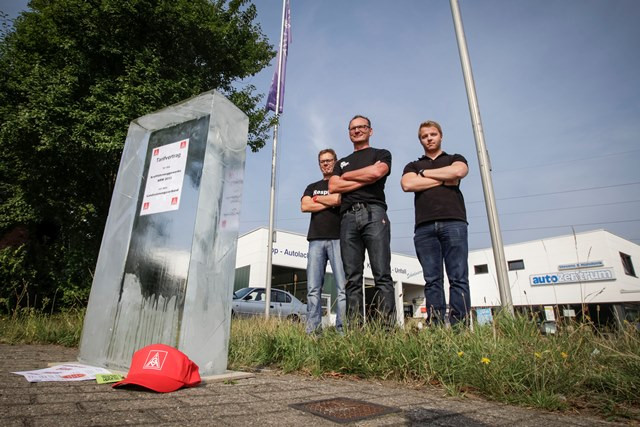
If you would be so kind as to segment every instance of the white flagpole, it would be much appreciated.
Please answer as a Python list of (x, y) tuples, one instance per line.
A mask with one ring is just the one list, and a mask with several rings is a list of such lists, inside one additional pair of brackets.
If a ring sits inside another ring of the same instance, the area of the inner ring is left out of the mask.
[[(271, 178), (270, 197), (270, 208), (268, 238), (267, 263), (265, 286), (266, 290), (265, 313), (265, 318), (268, 319), (270, 314), (271, 294), (272, 270), (272, 259), (273, 243), (275, 239), (274, 222), (275, 201), (276, 179), (277, 143), (278, 135), (278, 130), (279, 124), (276, 122), (273, 133), (272, 162)], [(280, 104), (281, 100), (280, 97), (282, 77), (283, 58), (284, 54), (283, 50), (285, 18), (285, 8), (287, 0), (283, 0), (282, 13), (282, 20), (278, 61), (278, 77), (276, 95), (276, 105), (275, 110), (276, 120), (279, 120)]]
[(485, 199), (497, 275), (498, 284), (502, 308), (513, 316), (514, 312), (511, 294), (501, 233), (493, 189), (488, 152), (486, 148), (475, 87), (459, 6), (457, 0), (450, 0), (451, 9), (458, 43), (459, 51), (467, 93), (479, 164)]

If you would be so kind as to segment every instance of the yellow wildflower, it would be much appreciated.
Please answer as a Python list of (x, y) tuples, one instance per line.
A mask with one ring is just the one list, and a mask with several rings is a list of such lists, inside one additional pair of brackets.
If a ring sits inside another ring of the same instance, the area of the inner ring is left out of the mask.
[(461, 357), (465, 354), (464, 353), (463, 351), (459, 351), (458, 353), (457, 351), (457, 355), (460, 357)]
[(563, 359), (567, 359), (568, 358), (568, 354), (564, 352), (561, 352), (561, 356)]
[(491, 362), (489, 358), (485, 357), (484, 356), (481, 360), (481, 363), (488, 365)]
[(541, 354), (542, 353), (536, 352), (534, 354), (536, 358), (540, 358), (542, 357)]

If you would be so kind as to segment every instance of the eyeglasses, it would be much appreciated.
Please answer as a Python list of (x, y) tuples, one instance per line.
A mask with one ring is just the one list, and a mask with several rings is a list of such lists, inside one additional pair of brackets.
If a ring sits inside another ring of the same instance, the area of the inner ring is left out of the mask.
[(326, 160), (319, 160), (319, 163), (322, 164), (327, 164), (335, 162), (335, 159), (328, 159)]
[(368, 125), (358, 125), (350, 128), (349, 129), (350, 132), (363, 131), (370, 129), (370, 126)]

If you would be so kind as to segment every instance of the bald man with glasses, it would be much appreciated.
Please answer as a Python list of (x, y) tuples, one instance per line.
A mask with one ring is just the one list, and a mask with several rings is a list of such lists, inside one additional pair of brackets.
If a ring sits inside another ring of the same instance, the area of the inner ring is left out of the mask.
[(329, 181), (329, 193), (342, 194), (340, 238), (342, 257), (346, 277), (347, 317), (357, 325), (361, 324), (363, 319), (363, 278), (365, 255), (365, 249), (368, 254), (376, 290), (374, 301), (381, 321), (388, 326), (394, 324), (395, 302), (393, 281), (391, 276), (390, 223), (386, 213), (387, 208), (384, 190), (385, 183), (391, 169), (391, 154), (388, 150), (372, 148), (369, 140), (373, 133), (370, 120), (365, 116), (357, 115), (348, 123), (349, 136), (354, 148), (354, 152), (338, 161), (334, 167), (332, 176)]

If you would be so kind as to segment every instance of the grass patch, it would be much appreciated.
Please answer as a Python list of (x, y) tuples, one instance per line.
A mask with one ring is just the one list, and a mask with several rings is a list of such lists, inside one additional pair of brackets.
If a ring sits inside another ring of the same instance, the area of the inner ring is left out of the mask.
[(23, 309), (8, 316), (0, 316), (0, 342), (7, 344), (54, 344), (69, 347), (78, 347), (80, 338), (85, 310), (69, 310), (62, 313), (48, 314), (32, 309)]
[[(418, 329), (412, 326), (392, 331), (373, 326), (346, 331), (343, 336), (330, 329), (318, 336), (306, 336), (303, 324), (276, 319), (236, 319), (232, 321), (229, 349), (229, 369), (253, 370), (265, 367), (315, 376), (350, 377), (390, 380), (407, 383), (441, 387), (452, 395), (474, 394), (498, 401), (550, 410), (587, 409), (610, 419), (640, 419), (640, 334), (632, 327), (613, 333), (601, 334), (585, 323), (564, 326), (553, 336), (541, 335), (535, 323), (523, 316), (497, 318), (494, 324), (476, 327), (474, 331), (445, 329), (441, 327)], [(84, 311), (71, 311), (50, 316), (33, 310), (25, 310), (0, 318), (0, 342), (14, 344), (55, 344), (73, 347), (79, 344)]]

